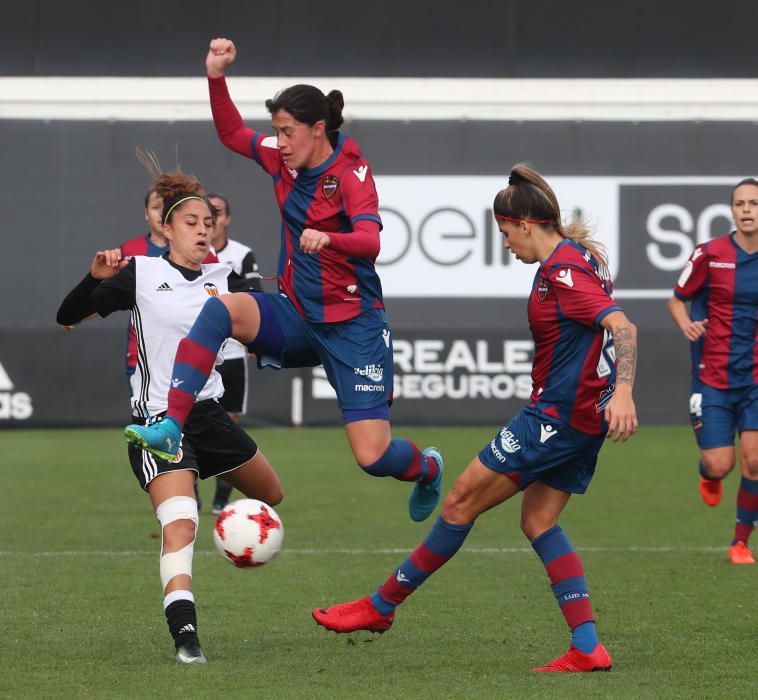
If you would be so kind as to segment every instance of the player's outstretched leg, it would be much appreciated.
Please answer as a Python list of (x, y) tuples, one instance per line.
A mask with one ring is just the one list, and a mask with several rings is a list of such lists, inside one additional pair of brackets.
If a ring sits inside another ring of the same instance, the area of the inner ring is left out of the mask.
[(365, 630), (376, 632), (384, 632), (392, 625), (396, 606), (401, 603), (457, 552), (473, 526), (473, 523), (460, 525), (447, 522), (440, 515), (428, 536), (392, 574), (374, 594), (358, 600), (323, 608), (314, 609), (311, 614), (317, 623), (332, 631), (343, 633)]
[(737, 497), (737, 513), (734, 537), (729, 550), (729, 558), (732, 564), (755, 564), (755, 559), (747, 544), (758, 519), (758, 480), (749, 479), (742, 476)]
[(544, 666), (532, 670), (539, 672), (568, 672), (609, 671), (612, 665), (611, 657), (598, 639), (582, 564), (575, 550), (560, 525), (556, 525), (532, 540), (532, 545), (546, 568), (554, 594), (572, 634), (571, 645), (567, 652)]
[(173, 460), (177, 453), (181, 438), (181, 431), (198, 395), (205, 385), (215, 363), (218, 352), (224, 341), (232, 335), (232, 319), (224, 303), (217, 297), (211, 297), (205, 304), (186, 337), (181, 340), (178, 346), (171, 379), (171, 388), (168, 395), (168, 408), (164, 418), (150, 425), (142, 426), (131, 424), (125, 430), (125, 436), (128, 441), (164, 459)]
[(723, 480), (712, 478), (707, 472), (702, 461), (699, 462), (700, 482), (699, 487), (701, 498), (705, 504), (711, 507), (717, 506), (720, 502), (723, 491)]

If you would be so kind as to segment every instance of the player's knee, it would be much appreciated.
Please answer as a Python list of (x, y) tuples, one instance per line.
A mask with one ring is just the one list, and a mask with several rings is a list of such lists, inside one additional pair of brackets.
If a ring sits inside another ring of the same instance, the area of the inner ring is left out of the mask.
[(722, 457), (707, 457), (703, 456), (703, 463), (706, 473), (713, 479), (722, 479), (728, 475), (734, 467), (734, 463), (733, 459)]
[(758, 453), (744, 453), (740, 455), (740, 459), (743, 475), (750, 479), (758, 479)]
[(199, 522), (197, 504), (194, 498), (186, 496), (176, 496), (163, 501), (156, 509), (156, 516), (161, 526), (162, 532), (162, 542), (160, 562), (160, 575), (164, 591), (172, 579), (178, 576), (186, 576), (192, 579), (192, 563), (196, 533)]
[(176, 552), (194, 541), (196, 534), (196, 527), (194, 522), (189, 519), (181, 519), (172, 522), (163, 527), (163, 538), (162, 553)]
[(465, 489), (455, 484), (451, 490), (445, 497), (441, 511), (441, 516), (446, 522), (457, 524), (465, 524), (473, 521), (477, 514), (472, 512), (471, 503), (471, 494)]
[(368, 474), (374, 475), (383, 468), (382, 459), (391, 448), (386, 445), (358, 445), (353, 447), (353, 453), (359, 467)]
[(555, 526), (557, 523), (557, 517), (546, 513), (535, 512), (537, 513), (522, 513), (521, 517), (520, 526), (523, 533), (530, 541), (534, 541), (538, 536)]
[(264, 502), (272, 506), (275, 506), (282, 502), (284, 497), (283, 490), (280, 484), (276, 484), (275, 486), (271, 486), (267, 491), (264, 497), (261, 498)]

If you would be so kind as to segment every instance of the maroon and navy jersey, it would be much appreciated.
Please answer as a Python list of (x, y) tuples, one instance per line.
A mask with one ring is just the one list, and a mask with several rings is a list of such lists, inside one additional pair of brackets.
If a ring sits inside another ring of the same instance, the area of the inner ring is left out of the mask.
[(605, 431), (604, 410), (615, 389), (615, 357), (611, 336), (600, 325), (601, 320), (610, 313), (621, 309), (612, 298), (612, 285), (607, 268), (600, 265), (582, 245), (566, 239), (560, 243), (551, 255), (540, 266), (535, 276), (528, 304), (528, 319), (535, 345), (532, 373), (532, 404), (549, 415), (566, 422), (572, 427), (587, 434), (599, 434)]
[(748, 254), (736, 242), (732, 233), (699, 245), (695, 248), (674, 289), (675, 297), (688, 302), (700, 294), (706, 299), (708, 323), (703, 341), (700, 378), (703, 383), (718, 389), (731, 389), (756, 385), (758, 374), (758, 253)]
[(374, 258), (350, 257), (340, 251), (324, 248), (316, 255), (303, 253), (299, 244), (299, 237), (305, 228), (334, 233), (350, 233), (357, 222), (367, 219), (381, 225), (378, 210), (378, 198), (370, 168), (355, 142), (340, 133), (334, 152), (324, 164), (312, 169), (290, 170), (284, 166), (274, 138), (255, 131), (252, 141), (252, 156), (273, 178), (275, 194), (282, 218), (281, 244), (278, 272), (279, 287), (292, 301), (306, 319), (313, 322), (336, 322), (355, 317), (366, 309), (383, 308), (381, 284), (375, 269)]
[[(324, 163), (315, 168), (288, 169), (282, 160), (276, 138), (247, 128), (230, 98), (224, 77), (208, 79), (211, 105), (215, 127), (222, 143), (233, 150), (257, 161), (273, 179), (275, 194), (282, 218), (278, 281), (280, 289), (290, 298), (300, 314), (310, 322), (337, 322), (353, 318), (368, 309), (384, 309), (380, 280), (375, 269), (375, 260), (379, 253), (379, 231), (381, 227), (376, 190), (370, 167), (353, 140), (338, 132), (334, 152)], [(331, 243), (317, 254), (306, 254), (300, 249), (299, 238), (306, 227), (329, 234)]]

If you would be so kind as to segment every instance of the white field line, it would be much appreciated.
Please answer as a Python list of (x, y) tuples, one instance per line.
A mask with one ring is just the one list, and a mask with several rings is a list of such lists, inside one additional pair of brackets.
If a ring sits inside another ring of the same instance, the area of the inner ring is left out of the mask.
[[(0, 551), (0, 557), (30, 558), (91, 556), (104, 557), (124, 557), (157, 556), (159, 551), (155, 550), (82, 550), (39, 551)], [(644, 554), (675, 553), (685, 552), (692, 553), (707, 553), (724, 551), (726, 547), (705, 546), (699, 547), (676, 547), (628, 546), (626, 547), (579, 547), (578, 552), (607, 553), (640, 553)], [(400, 555), (409, 554), (411, 550), (402, 548), (352, 549), (326, 549), (283, 549), (281, 554), (287, 556), (332, 555), (367, 556), (386, 554)], [(460, 551), (464, 554), (533, 554), (534, 550), (529, 547), (486, 547), (484, 548), (465, 548)], [(195, 555), (216, 555), (215, 550), (195, 550)]]

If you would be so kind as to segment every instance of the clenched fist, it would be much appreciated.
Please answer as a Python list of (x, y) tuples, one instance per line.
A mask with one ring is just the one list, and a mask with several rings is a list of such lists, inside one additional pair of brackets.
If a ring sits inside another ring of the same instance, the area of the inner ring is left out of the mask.
[(208, 77), (214, 78), (223, 77), (226, 68), (235, 60), (237, 51), (235, 45), (231, 40), (224, 38), (215, 38), (211, 40), (206, 60), (206, 69)]

